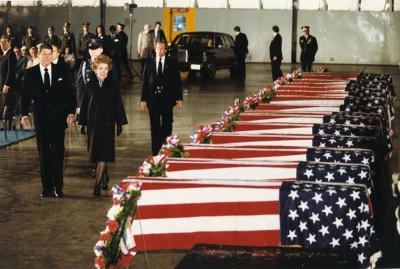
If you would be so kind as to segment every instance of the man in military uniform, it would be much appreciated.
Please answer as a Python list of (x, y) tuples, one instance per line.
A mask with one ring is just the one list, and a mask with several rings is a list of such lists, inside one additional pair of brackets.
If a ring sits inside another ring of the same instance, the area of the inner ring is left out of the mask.
[(12, 49), (16, 46), (20, 46), (19, 40), (18, 39), (15, 34), (14, 34), (12, 25), (7, 25), (6, 30), (6, 37), (7, 35), (11, 42), (11, 49)]
[(58, 47), (59, 47), (59, 40), (57, 36), (57, 35), (54, 34), (54, 28), (53, 26), (49, 26), (47, 30), (48, 34), (46, 35), (44, 39), (44, 43), (50, 45), (50, 46), (54, 45)]
[(64, 54), (65, 52), (65, 48), (68, 47), (70, 48), (70, 53), (76, 53), (75, 36), (74, 34), (69, 31), (70, 23), (66, 22), (63, 25), (63, 31), (60, 35), (60, 40), (61, 54)]
[(33, 26), (30, 25), (27, 30), (27, 35), (25, 36), (24, 37), (22, 41), (22, 46), (25, 46), (27, 51), (32, 47), (34, 47), (38, 45), (38, 41), (37, 37), (33, 35)]
[(317, 41), (315, 37), (309, 34), (309, 31), (310, 27), (308, 26), (302, 26), (301, 29), (303, 32), (303, 36), (300, 37), (299, 42), (301, 50), (300, 60), (301, 62), (301, 68), (303, 72), (311, 72), (312, 70), (312, 66), (314, 59), (315, 61), (315, 56), (318, 49), (318, 45)]
[(90, 23), (86, 22), (82, 24), (82, 33), (79, 34), (79, 45), (78, 52), (80, 55), (84, 55), (85, 59), (89, 57), (88, 49), (87, 47), (87, 43), (89, 40), (94, 38), (94, 34), (90, 33), (89, 31), (89, 27)]
[(118, 33), (120, 38), (120, 57), (121, 61), (125, 68), (129, 76), (129, 80), (132, 81), (134, 77), (133, 76), (128, 59), (128, 53), (127, 49), (128, 41), (128, 37), (124, 30), (125, 25), (121, 23), (118, 23), (117, 26)]

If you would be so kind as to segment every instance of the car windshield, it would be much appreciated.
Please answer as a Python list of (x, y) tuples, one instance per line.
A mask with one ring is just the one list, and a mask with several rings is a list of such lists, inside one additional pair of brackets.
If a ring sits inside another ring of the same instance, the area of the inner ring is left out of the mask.
[(174, 45), (183, 46), (199, 46), (214, 47), (215, 41), (214, 42), (215, 38), (214, 35), (180, 35), (171, 43)]

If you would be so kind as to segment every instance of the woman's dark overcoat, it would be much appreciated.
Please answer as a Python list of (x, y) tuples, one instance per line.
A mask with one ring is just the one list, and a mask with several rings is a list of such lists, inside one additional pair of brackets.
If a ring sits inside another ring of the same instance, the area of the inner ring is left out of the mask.
[(87, 82), (85, 91), (80, 109), (79, 124), (87, 126), (88, 140), (88, 157), (89, 161), (96, 163), (100, 161), (111, 162), (115, 161), (115, 125), (124, 125), (128, 123), (118, 84), (111, 79), (107, 78), (104, 80), (101, 87), (97, 78), (94, 78)]

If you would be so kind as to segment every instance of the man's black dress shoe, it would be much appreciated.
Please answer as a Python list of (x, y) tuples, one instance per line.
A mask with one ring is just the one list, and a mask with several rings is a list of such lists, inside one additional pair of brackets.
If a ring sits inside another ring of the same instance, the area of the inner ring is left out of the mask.
[(41, 194), (41, 197), (48, 198), (54, 198), (55, 196), (53, 192), (45, 191), (44, 190)]
[(63, 192), (61, 188), (56, 188), (54, 193), (55, 197), (60, 198), (64, 197), (63, 196)]

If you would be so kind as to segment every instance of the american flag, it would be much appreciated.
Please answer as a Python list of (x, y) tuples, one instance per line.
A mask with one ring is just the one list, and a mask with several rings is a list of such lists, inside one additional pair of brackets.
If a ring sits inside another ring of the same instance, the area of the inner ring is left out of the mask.
[(378, 240), (374, 228), (373, 212), (372, 211), (368, 193), (364, 185), (324, 184), (317, 184), (310, 182), (284, 182), (281, 187), (280, 192), (280, 215), (281, 243), (284, 245), (300, 245), (307, 249), (321, 249), (333, 251), (349, 251), (355, 253), (361, 268), (369, 268), (370, 264), (374, 265), (376, 261), (381, 255), (378, 244)]
[(154, 250), (189, 249), (198, 243), (250, 246), (276, 246), (280, 244), (279, 205), (279, 193), (280, 183), (260, 182), (256, 185), (251, 180), (237, 185), (230, 185), (225, 181), (208, 182), (197, 180), (194, 175), (192, 180), (185, 180), (170, 178), (127, 178), (122, 182), (129, 182), (133, 180), (142, 181), (142, 195), (138, 203), (138, 208), (132, 228), (138, 251)]
[(364, 149), (339, 149), (319, 148), (313, 147), (315, 148), (308, 148), (307, 151), (306, 161), (312, 161), (316, 162), (321, 161), (328, 161), (336, 163), (352, 163), (368, 165), (373, 173), (376, 169), (376, 164), (374, 152), (372, 150)]
[(369, 165), (353, 164), (349, 164), (329, 163), (335, 161), (332, 156), (327, 152), (322, 159), (322, 163), (320, 159), (318, 162), (299, 162), (297, 168), (297, 172), (296, 181), (329, 182), (353, 184), (364, 184), (367, 188), (370, 194), (372, 190), (372, 182)]

